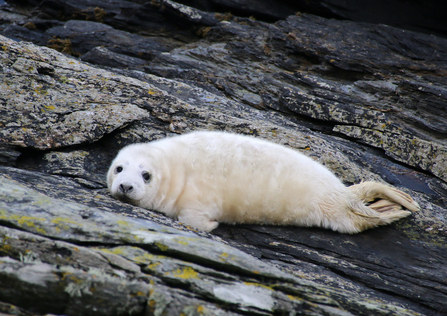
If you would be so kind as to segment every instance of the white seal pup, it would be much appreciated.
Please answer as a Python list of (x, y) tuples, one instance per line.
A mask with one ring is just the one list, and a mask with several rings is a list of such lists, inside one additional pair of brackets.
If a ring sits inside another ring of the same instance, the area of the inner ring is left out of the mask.
[[(412, 211), (417, 211), (420, 207), (409, 195), (386, 185), (374, 182), (365, 182), (348, 187), (344, 186), (338, 178), (322, 165), (308, 157), (292, 149), (257, 138), (222, 132), (194, 132), (187, 134), (146, 143), (130, 145), (122, 149), (112, 163), (107, 176), (108, 187), (113, 197), (142, 207), (155, 210), (201, 230), (210, 231), (216, 228), (219, 222), (228, 223), (249, 223), (324, 227), (343, 233), (357, 233), (369, 228), (387, 224), (407, 216), (412, 213), (401, 209), (401, 205)], [(371, 205), (364, 204), (379, 199)]]

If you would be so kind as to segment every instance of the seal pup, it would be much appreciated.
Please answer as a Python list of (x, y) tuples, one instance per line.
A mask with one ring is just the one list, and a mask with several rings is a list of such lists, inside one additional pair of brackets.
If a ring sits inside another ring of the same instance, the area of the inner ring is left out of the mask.
[(228, 223), (246, 223), (324, 227), (343, 233), (356, 233), (380, 225), (384, 225), (408, 216), (411, 212), (402, 210), (402, 206), (411, 211), (417, 211), (420, 207), (409, 195), (384, 184), (373, 182), (365, 182), (347, 187), (332, 173), (321, 164), (295, 150), (257, 138), (224, 132), (209, 132), (201, 131), (145, 143), (128, 145), (120, 151), (112, 163), (107, 176), (108, 187), (113, 197), (138, 206), (155, 210), (189, 225), (205, 231), (210, 231), (216, 228), (219, 222)]

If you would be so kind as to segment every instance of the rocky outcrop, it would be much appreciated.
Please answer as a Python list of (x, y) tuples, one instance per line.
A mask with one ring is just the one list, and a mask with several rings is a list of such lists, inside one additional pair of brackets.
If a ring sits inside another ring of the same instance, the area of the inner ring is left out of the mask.
[[(3, 22), (0, 51), (0, 311), (5, 314), (126, 315), (440, 315), (447, 313), (446, 252), (447, 147), (446, 134), (446, 39), (379, 25), (332, 20), (305, 14), (292, 15), (273, 24), (210, 11), (201, 5), (194, 8), (171, 1), (144, 3), (120, 1), (44, 1), (20, 7), (20, 11), (2, 10)], [(222, 225), (210, 235), (148, 210), (141, 209), (112, 199), (105, 187), (105, 173), (116, 152), (126, 144), (152, 140), (199, 129), (232, 131), (256, 136), (295, 148), (328, 166), (347, 184), (368, 180), (385, 181), (412, 195), (423, 209), (398, 223), (351, 236), (316, 228)]]

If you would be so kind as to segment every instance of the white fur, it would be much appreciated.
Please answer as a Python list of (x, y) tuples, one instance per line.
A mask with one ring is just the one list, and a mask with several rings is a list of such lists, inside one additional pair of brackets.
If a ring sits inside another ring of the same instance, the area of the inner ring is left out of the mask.
[[(143, 144), (130, 145), (122, 149), (112, 163), (107, 176), (108, 187), (114, 197), (148, 209), (153, 209), (187, 224), (209, 232), (218, 226), (218, 222), (231, 223), (252, 223), (327, 227), (341, 232), (354, 233), (407, 216), (411, 212), (401, 211), (399, 203), (413, 210), (417, 210), (417, 204), (406, 193), (393, 189), (394, 195), (390, 198), (389, 187), (376, 183), (373, 191), (368, 183), (347, 188), (325, 167), (297, 151), (263, 140), (251, 137), (221, 132), (195, 132), (183, 135)], [(388, 202), (369, 208), (365, 206), (362, 200), (367, 200), (370, 194), (368, 190), (372, 190), (375, 198), (385, 198), (397, 203)], [(150, 173), (150, 181), (145, 181), (142, 176), (144, 172)], [(384, 221), (381, 217), (381, 209), (386, 210), (387, 216)], [(118, 173), (116, 167), (121, 167), (122, 171)], [(388, 194), (380, 194), (380, 189)]]

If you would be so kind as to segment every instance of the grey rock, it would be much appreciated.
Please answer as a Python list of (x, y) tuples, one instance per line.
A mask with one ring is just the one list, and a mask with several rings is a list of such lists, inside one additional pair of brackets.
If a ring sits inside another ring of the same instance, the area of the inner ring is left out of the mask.
[[(383, 26), (325, 19), (305, 14), (292, 16), (272, 24), (229, 15), (222, 21), (207, 8), (168, 1), (147, 3), (98, 1), (94, 5), (85, 1), (45, 0), (14, 27), (5, 19), (2, 34), (44, 45), (54, 32), (60, 35), (60, 53), (51, 49), (0, 37), (0, 279), (0, 312), (5, 314), (124, 315), (244, 315), (441, 315), (447, 312), (446, 255), (446, 150), (445, 77), (445, 39)], [(385, 181), (412, 195), (422, 207), (421, 211), (395, 224), (351, 236), (317, 228), (222, 225), (210, 235), (166, 217), (113, 199), (105, 189), (105, 173), (116, 152), (126, 144), (157, 139), (200, 129), (232, 131), (264, 138), (294, 148), (326, 165), (347, 184), (368, 180)], [(88, 64), (70, 56), (75, 46)], [(137, 52), (141, 47), (156, 54), (142, 58)], [(32, 20), (36, 23), (34, 30), (20, 26)]]
[(175, 46), (164, 41), (158, 37), (154, 38), (143, 37), (138, 35), (115, 29), (112, 27), (98, 22), (69, 20), (62, 26), (57, 26), (47, 30), (41, 40), (50, 47), (54, 48), (62, 40), (66, 41), (72, 51), (64, 51), (72, 55), (84, 54), (96, 47), (101, 46), (105, 47), (117, 53), (128, 55), (135, 58), (140, 58), (144, 60), (148, 60), (152, 59), (160, 52), (168, 51)]
[(146, 64), (146, 61), (140, 58), (125, 55), (113, 52), (104, 47), (97, 46), (86, 53), (80, 57), (81, 60), (87, 62), (97, 65), (107, 66), (114, 67), (133, 68), (137, 69)]
[[(74, 60), (61, 59), (60, 55), (49, 49), (23, 59), (19, 46), (12, 41), (7, 41), (8, 45), (7, 51), (3, 50), (0, 57), (3, 69), (0, 97), (4, 102), (2, 106), (2, 122), (3, 127), (0, 137), (3, 143), (23, 147), (32, 147), (42, 149), (91, 142), (100, 138), (126, 123), (145, 118), (149, 115), (142, 110), (123, 95), (120, 82), (115, 82), (112, 74), (105, 71), (103, 77), (98, 73), (97, 80), (89, 83), (85, 81), (85, 73), (89, 71), (89, 67)], [(111, 93), (118, 98), (114, 101), (104, 101), (106, 96)], [(67, 69), (75, 70), (79, 76), (75, 76)], [(42, 97), (41, 102), (36, 104), (35, 99)], [(145, 102), (141, 98), (134, 103)], [(96, 91), (95, 85), (103, 87)], [(34, 77), (39, 80), (29, 80)], [(14, 73), (21, 73), (17, 77)], [(54, 61), (50, 66), (49, 61)]]
[[(0, 265), (0, 297), (9, 303), (28, 308), (31, 312), (76, 315), (122, 315), (141, 314), (145, 310), (154, 312), (195, 309), (210, 314), (223, 312), (218, 305), (229, 304), (231, 312), (244, 311), (262, 315), (273, 313), (324, 313), (328, 311), (335, 315), (350, 314), (343, 311), (350, 305), (328, 298), (337, 292), (311, 281), (298, 278), (223, 243), (141, 219), (133, 219), (76, 203), (49, 197), (2, 175), (0, 189), (0, 221), (6, 225), (0, 228), (2, 241)], [(380, 314), (391, 308), (406, 316), (406, 311), (395, 304), (378, 302), (368, 302), (369, 308)], [(188, 288), (193, 295), (191, 300), (179, 287)], [(363, 309), (365, 303), (361, 298), (354, 306), (358, 309)], [(352, 293), (336, 294), (347, 300)], [(72, 194), (79, 194), (74, 187)]]

